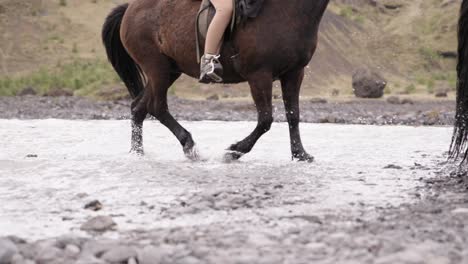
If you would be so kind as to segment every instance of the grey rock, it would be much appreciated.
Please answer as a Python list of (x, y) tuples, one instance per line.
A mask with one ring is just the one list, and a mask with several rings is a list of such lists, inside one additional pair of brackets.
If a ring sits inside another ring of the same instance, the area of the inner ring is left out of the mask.
[(105, 232), (116, 228), (116, 224), (111, 217), (107, 216), (97, 216), (93, 218), (92, 218), (82, 225), (80, 229), (86, 231)]
[(400, 98), (396, 96), (391, 96), (389, 97), (388, 97), (386, 101), (390, 104), (401, 104)]
[(30, 259), (26, 259), (22, 258), (23, 259), (19, 259), (16, 261), (14, 260), (10, 263), (13, 264), (37, 264), (36, 262)]
[(84, 239), (70, 234), (68, 235), (64, 235), (57, 238), (56, 246), (63, 249), (67, 247), (66, 246), (70, 245), (74, 245), (78, 247), (82, 247), (80, 246), (84, 243)]
[(212, 95), (206, 98), (206, 100), (218, 101), (219, 100), (219, 96), (217, 94), (213, 94), (215, 95)]
[(79, 258), (74, 264), (106, 264), (106, 261), (100, 259), (92, 255), (86, 254), (81, 254)]
[(59, 248), (55, 247), (44, 247), (39, 251), (37, 257), (36, 255), (35, 261), (39, 263), (49, 263), (53, 261), (56, 261), (63, 258), (64, 254), (63, 253)]
[(363, 98), (381, 98), (384, 94), (384, 90), (387, 84), (387, 81), (377, 73), (372, 71), (368, 69), (359, 69), (353, 74), (352, 81), (353, 90), (356, 97)]
[(21, 255), (27, 259), (33, 259), (37, 253), (38, 249), (37, 249), (36, 245), (32, 244), (21, 244), (23, 245), (18, 245), (19, 250)]
[(77, 256), (80, 252), (81, 251), (79, 247), (75, 245), (71, 244), (68, 245), (64, 248), (66, 249), (64, 249), (67, 256), (73, 256), (71, 257)]
[(414, 103), (414, 101), (408, 98), (404, 98), (406, 99), (401, 100), (401, 104), (408, 104), (413, 105)]
[(11, 258), (10, 263), (13, 264), (17, 264), (24, 263), (26, 261), (22, 255), (17, 253)]
[(102, 240), (100, 241), (89, 241), (83, 244), (82, 250), (82, 254), (84, 255), (88, 254), (94, 256), (100, 255), (104, 252), (116, 247), (120, 245), (116, 241), (108, 240)]
[(453, 214), (459, 214), (468, 215), (468, 208), (457, 208), (453, 210), (450, 212)]
[(325, 104), (329, 102), (324, 98), (312, 98), (311, 100), (310, 98), (310, 103), (317, 104)]
[(181, 264), (194, 264), (203, 263), (199, 259), (193, 256), (187, 256), (183, 258), (178, 260), (177, 262)]
[(84, 209), (86, 209), (94, 211), (98, 211), (102, 209), (103, 207), (102, 203), (98, 200), (94, 200), (92, 201), (87, 203), (84, 207)]
[(447, 91), (445, 90), (440, 90), (435, 92), (435, 97), (440, 98), (447, 97), (448, 95)]
[(113, 263), (115, 262), (119, 263), (128, 261), (129, 259), (137, 256), (137, 252), (134, 247), (124, 246), (118, 246), (109, 250), (103, 254), (101, 258), (106, 261)]
[(137, 260), (133, 257), (129, 259), (127, 263), (128, 264), (138, 264)]
[(147, 247), (146, 247), (142, 250), (138, 251), (138, 255), (137, 259), (139, 264), (148, 264), (159, 263), (162, 259), (163, 257), (159, 249), (153, 246), (149, 246)]
[(16, 245), (9, 239), (4, 238), (0, 238), (0, 262), (1, 264), (6, 263), (10, 263), (13, 257), (17, 252), (18, 254), (18, 249)]

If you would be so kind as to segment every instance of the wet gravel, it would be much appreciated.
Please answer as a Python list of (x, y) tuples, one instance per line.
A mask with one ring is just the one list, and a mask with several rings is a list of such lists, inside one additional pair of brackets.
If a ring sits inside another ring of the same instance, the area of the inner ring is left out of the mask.
[[(352, 100), (344, 102), (329, 102), (323, 99), (303, 99), (301, 103), (301, 122), (316, 123), (361, 124), (392, 125), (453, 125), (455, 102), (450, 100), (428, 101), (394, 100)], [(0, 97), (0, 119), (7, 119), (17, 118), (22, 119), (39, 119), (48, 118), (71, 119), (129, 119), (129, 113), (130, 101), (123, 100), (119, 101), (93, 101), (85, 98), (75, 97), (51, 97), (24, 96), (20, 97)], [(253, 104), (250, 100), (236, 101), (238, 102), (228, 101), (204, 100), (200, 101), (188, 100), (172, 97), (169, 100), (169, 106), (172, 113), (178, 120), (194, 121), (207, 120), (230, 121), (256, 121), (256, 112)], [(274, 100), (274, 120), (282, 122), (286, 121), (282, 100)]]

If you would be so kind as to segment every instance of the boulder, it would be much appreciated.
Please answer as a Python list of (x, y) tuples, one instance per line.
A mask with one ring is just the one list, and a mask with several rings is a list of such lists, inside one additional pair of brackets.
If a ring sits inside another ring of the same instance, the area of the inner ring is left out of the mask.
[(34, 95), (38, 94), (37, 93), (34, 88), (30, 87), (27, 87), (23, 89), (19, 91), (18, 91), (16, 95), (19, 96)]
[(358, 98), (381, 98), (384, 94), (384, 90), (387, 84), (387, 81), (377, 73), (372, 71), (368, 69), (359, 69), (354, 73), (352, 78), (352, 82), (354, 93)]

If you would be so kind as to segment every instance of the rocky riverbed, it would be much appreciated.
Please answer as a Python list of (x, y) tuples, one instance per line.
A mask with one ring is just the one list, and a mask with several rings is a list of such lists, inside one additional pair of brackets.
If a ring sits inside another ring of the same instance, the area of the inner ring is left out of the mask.
[[(288, 129), (285, 123), (274, 124), (271, 131), (265, 135), (252, 152), (237, 163), (223, 164), (221, 159), (224, 148), (244, 136), (256, 125), (252, 122), (182, 122), (192, 133), (201, 151), (203, 162), (188, 162), (172, 134), (156, 121), (146, 122), (144, 129), (146, 157), (138, 157), (128, 154), (130, 133), (128, 120), (95, 120), (100, 119), (127, 119), (128, 102), (95, 102), (80, 98), (17, 97), (0, 99), (0, 139), (0, 263), (28, 264), (39, 263), (129, 263), (352, 263), (405, 264), (424, 263), (468, 263), (468, 183), (465, 169), (447, 161), (446, 152), (450, 139), (451, 127), (373, 126), (353, 126), (330, 124), (302, 124), (304, 146), (317, 158), (314, 164), (290, 163)], [(439, 112), (438, 122), (428, 122), (424, 118), (405, 123), (398, 117), (392, 120), (411, 125), (429, 124), (436, 125), (450, 124), (453, 105), (449, 102), (427, 102), (399, 105), (382, 101), (356, 101), (344, 103), (303, 102), (303, 116), (314, 122), (315, 114), (338, 114), (354, 125), (366, 115), (370, 124), (396, 124), (377, 121), (378, 113), (412, 113), (423, 116), (429, 111)], [(241, 119), (254, 120), (255, 116), (252, 106), (244, 102), (192, 101), (170, 98), (179, 119)], [(281, 120), (281, 103), (276, 101), (277, 119)], [(38, 120), (42, 118), (81, 119), (77, 120)]]
[[(301, 100), (301, 118), (303, 122), (316, 123), (361, 124), (392, 125), (451, 125), (453, 122), (455, 102), (450, 100), (435, 100), (431, 101), (403, 99), (396, 97), (391, 97), (386, 100), (364, 100), (330, 101), (319, 98)], [(0, 118), (7, 119), (15, 118), (28, 119), (58, 118), (63, 119), (129, 119), (130, 101), (125, 100), (117, 101), (95, 101), (78, 97), (52, 97), (22, 96), (20, 97), (0, 97)], [(233, 101), (206, 100), (200, 101), (188, 100), (172, 97), (168, 100), (170, 109), (177, 120), (195, 121), (206, 120), (231, 121), (256, 121), (256, 116), (255, 108), (251, 100)], [(274, 115), (275, 121), (286, 121), (282, 100), (274, 100)]]
[[(144, 228), (120, 233), (118, 238), (108, 238), (98, 235), (84, 237), (71, 234), (37, 241), (29, 241), (13, 236), (0, 238), (0, 263), (78, 263), (83, 264), (126, 263), (130, 264), (177, 263), (375, 263), (383, 264), (404, 263), (431, 263), (435, 264), (468, 263), (468, 233), (466, 222), (468, 215), (468, 203), (467, 188), (459, 183), (461, 176), (454, 175), (448, 179), (445, 175), (425, 181), (426, 187), (415, 192), (418, 196), (419, 202), (392, 207), (375, 207), (371, 211), (364, 209), (365, 204), (360, 205), (363, 209), (356, 213), (336, 212), (331, 211), (318, 217), (313, 211), (306, 214), (291, 214), (275, 217), (263, 216), (256, 220), (245, 219), (207, 225), (184, 226), (149, 230)], [(229, 209), (224, 212), (229, 215)]]

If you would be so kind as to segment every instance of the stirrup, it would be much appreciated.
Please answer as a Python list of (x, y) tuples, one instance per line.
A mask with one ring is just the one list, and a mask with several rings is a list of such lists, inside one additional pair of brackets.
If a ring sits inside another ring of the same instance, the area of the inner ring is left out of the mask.
[(208, 59), (207, 60), (204, 54), (203, 56), (200, 65), (200, 77), (199, 82), (204, 83), (210, 83), (214, 82), (217, 83), (221, 83), (224, 79), (221, 77), (223, 73), (223, 69), (222, 65), (219, 61), (220, 55), (214, 56)]

